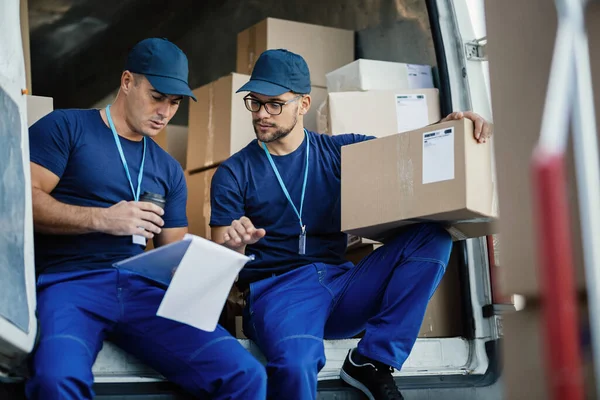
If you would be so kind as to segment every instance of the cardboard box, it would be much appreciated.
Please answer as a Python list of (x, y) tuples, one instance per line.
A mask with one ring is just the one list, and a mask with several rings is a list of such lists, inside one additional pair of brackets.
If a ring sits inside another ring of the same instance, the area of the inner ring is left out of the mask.
[[(542, 0), (526, 1), (510, 0), (503, 2), (487, 1), (486, 10), (488, 41), (486, 49), (489, 59), (491, 93), (495, 123), (495, 153), (498, 170), (498, 194), (502, 217), (499, 223), (503, 272), (499, 277), (503, 292), (509, 295), (515, 293), (535, 298), (540, 294), (538, 249), (537, 240), (538, 234), (533, 216), (534, 206), (532, 197), (531, 156), (539, 137), (557, 29), (556, 7), (550, 7)], [(571, 236), (574, 253), (575, 276), (577, 288), (581, 293), (586, 291), (577, 189), (571, 139), (567, 151), (569, 169), (567, 179), (569, 187), (568, 194), (571, 216)], [(600, 116), (600, 5), (591, 2), (587, 9), (587, 26), (596, 112)], [(517, 7), (519, 11), (517, 16), (513, 7)], [(522, 35), (523, 29), (531, 34)]]
[(252, 124), (252, 114), (245, 107), (243, 98), (247, 93), (234, 93), (249, 80), (249, 76), (233, 73), (193, 91), (199, 102), (190, 101), (189, 112), (187, 162), (187, 170), (192, 171), (198, 169), (211, 167), (224, 161), (256, 138)]
[(164, 150), (168, 152), (168, 140), (167, 138), (168, 134), (167, 130), (168, 124), (167, 127), (163, 128), (156, 136), (152, 137), (153, 141), (157, 144)]
[(188, 127), (184, 126), (168, 125), (160, 131), (153, 139), (157, 144), (171, 155), (174, 159), (178, 161), (184, 170), (186, 169), (188, 132)]
[(211, 230), (209, 225), (211, 212), (210, 197), (210, 189), (213, 176), (216, 171), (216, 167), (200, 172), (191, 174), (186, 171), (186, 180), (188, 191), (187, 212), (189, 233), (211, 240)]
[(436, 221), (451, 226), (450, 232), (455, 239), (484, 236), (494, 232), (497, 214), (492, 173), (491, 142), (480, 144), (473, 138), (473, 122), (467, 119), (447, 122), (404, 133), (342, 147), (341, 186), (342, 231), (374, 240), (381, 241), (398, 229), (412, 223), (424, 221)]
[[(503, 331), (504, 335), (503, 352), (503, 372), (505, 384), (506, 398), (512, 400), (549, 399), (550, 379), (546, 372), (547, 359), (544, 352), (546, 330), (542, 316), (543, 311), (539, 304), (529, 305), (523, 310), (503, 315)], [(590, 341), (583, 341), (581, 351), (584, 363), (583, 368), (584, 382), (586, 390), (585, 399), (596, 399), (595, 391), (594, 368)], [(581, 328), (583, 337), (589, 337), (589, 328), (586, 305), (581, 303), (580, 312)], [(563, 371), (562, 378), (567, 377), (568, 371)]]
[(328, 93), (337, 92), (381, 90), (396, 90), (411, 89), (434, 88), (432, 70), (431, 66), (362, 59), (353, 62), (327, 74), (326, 76)]
[[(436, 291), (430, 300), (428, 305), (420, 331), (418, 336), (422, 338), (449, 337), (456, 337), (463, 336), (464, 332), (463, 317), (463, 309), (461, 303), (461, 288), (459, 276), (459, 267), (458, 254), (453, 251), (445, 273)], [(379, 248), (382, 244), (375, 244), (348, 251), (345, 258), (357, 264), (373, 251)]]
[(319, 105), (323, 103), (327, 98), (327, 90), (323, 88), (313, 87), (311, 93), (311, 106), (308, 113), (304, 116), (304, 126), (307, 130), (319, 133), (324, 133), (319, 131), (319, 127), (317, 122)]
[(54, 110), (53, 103), (53, 98), (40, 96), (27, 95), (26, 98), (27, 114), (28, 126), (31, 126), (40, 119), (48, 114)]
[(301, 55), (306, 61), (310, 70), (312, 86), (326, 88), (326, 74), (353, 61), (354, 57), (354, 31), (270, 18), (268, 18), (239, 33), (237, 39), (237, 72), (250, 75), (257, 59), (265, 50), (282, 48)]
[(372, 135), (378, 137), (383, 137), (420, 128), (441, 121), (439, 95), (438, 89), (405, 89), (407, 90), (387, 91), (350, 92), (331, 93), (328, 95), (327, 128), (327, 134), (358, 133)]
[(168, 125), (167, 128), (167, 145), (168, 151), (180, 164), (185, 171), (187, 168), (187, 155), (188, 133), (188, 126)]

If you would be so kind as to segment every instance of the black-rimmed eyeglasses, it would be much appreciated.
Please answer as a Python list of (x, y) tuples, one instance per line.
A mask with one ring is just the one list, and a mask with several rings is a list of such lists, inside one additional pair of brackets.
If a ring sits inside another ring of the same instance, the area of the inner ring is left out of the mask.
[(303, 96), (299, 95), (285, 102), (281, 102), (273, 101), (262, 102), (257, 99), (253, 97), (249, 96), (244, 97), (244, 101), (246, 108), (250, 111), (255, 113), (259, 111), (262, 106), (264, 106), (266, 112), (271, 115), (280, 115), (282, 112), (284, 106), (297, 100)]

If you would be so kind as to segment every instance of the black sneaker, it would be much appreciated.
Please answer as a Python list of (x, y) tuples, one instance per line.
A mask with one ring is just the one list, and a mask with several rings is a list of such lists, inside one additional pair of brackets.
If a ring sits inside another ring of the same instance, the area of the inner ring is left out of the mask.
[[(343, 365), (340, 375), (341, 379), (348, 384), (360, 390), (367, 396), (369, 400), (402, 400), (404, 399), (397, 387), (392, 376), (393, 368), (382, 363), (372, 360), (365, 362), (356, 362), (353, 359), (354, 350), (350, 350)], [(356, 353), (354, 357), (356, 360)]]

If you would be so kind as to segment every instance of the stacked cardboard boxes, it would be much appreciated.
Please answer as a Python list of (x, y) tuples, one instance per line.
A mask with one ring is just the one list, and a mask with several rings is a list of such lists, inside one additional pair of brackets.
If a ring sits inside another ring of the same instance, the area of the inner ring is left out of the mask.
[[(531, 165), (532, 153), (539, 137), (557, 31), (557, 15), (555, 7), (547, 5), (543, 0), (534, 0), (524, 3), (517, 0), (508, 0), (499, 4), (493, 1), (486, 1), (487, 35), (488, 39), (487, 50), (490, 62), (490, 80), (497, 134), (496, 141), (496, 159), (502, 167), (498, 169), (498, 188), (502, 217), (500, 221), (502, 256), (502, 289), (506, 295), (519, 294), (525, 297), (525, 308), (513, 315), (507, 315), (504, 320), (504, 377), (508, 399), (552, 398), (551, 383), (566, 382), (576, 374), (570, 370), (548, 370), (550, 350), (544, 346), (548, 336), (546, 307), (542, 295), (541, 272), (547, 268), (541, 264), (537, 252), (540, 233), (536, 230), (535, 205), (532, 190)], [(579, 222), (582, 217), (579, 211), (572, 139), (567, 147), (568, 167), (568, 203), (570, 208), (571, 226), (568, 234), (572, 242), (575, 285), (573, 289), (579, 294), (576, 307), (579, 315), (581, 336), (574, 344), (580, 346), (583, 362), (586, 398), (597, 398), (592, 371), (600, 366), (593, 364), (590, 348), (585, 274), (583, 264), (583, 249)], [(596, 113), (600, 112), (600, 4), (592, 2), (587, 7), (586, 16)], [(560, 343), (562, 348), (574, 343)], [(528, 35), (518, 34), (527, 28)], [(518, 17), (512, 10), (518, 6)]]
[(318, 112), (318, 132), (329, 134), (352, 133), (366, 133), (379, 137), (422, 127), (440, 120), (439, 91), (434, 88), (432, 66), (360, 59), (327, 74), (327, 84), (328, 96), (326, 101), (320, 104)]

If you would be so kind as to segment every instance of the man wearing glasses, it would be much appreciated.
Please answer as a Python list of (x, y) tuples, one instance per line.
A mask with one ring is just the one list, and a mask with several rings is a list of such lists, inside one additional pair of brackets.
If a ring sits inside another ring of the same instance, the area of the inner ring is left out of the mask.
[[(342, 379), (365, 393), (369, 399), (403, 399), (392, 378), (393, 369), (400, 369), (410, 353), (419, 331), (428, 302), (445, 271), (452, 245), (449, 234), (440, 226), (433, 224), (414, 225), (356, 265), (343, 260), (348, 239), (340, 230), (340, 155), (342, 146), (373, 138), (356, 134), (329, 136), (307, 131), (303, 126), (303, 119), (311, 105), (309, 68), (302, 57), (286, 50), (268, 50), (259, 57), (249, 82), (238, 90), (250, 92), (243, 100), (253, 117), (253, 124), (257, 139), (222, 164), (215, 173), (211, 188), (211, 227), (214, 240), (242, 253), (253, 254), (256, 258), (242, 270), (237, 285), (245, 293), (244, 332), (261, 348), (267, 359), (268, 399), (316, 399), (317, 373), (325, 364), (323, 339), (349, 338), (365, 329), (364, 337), (348, 355), (341, 373)], [(475, 121), (475, 138), (483, 143), (490, 133), (490, 126), (475, 113), (452, 113), (445, 120), (467, 117)]]

